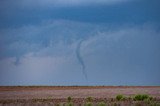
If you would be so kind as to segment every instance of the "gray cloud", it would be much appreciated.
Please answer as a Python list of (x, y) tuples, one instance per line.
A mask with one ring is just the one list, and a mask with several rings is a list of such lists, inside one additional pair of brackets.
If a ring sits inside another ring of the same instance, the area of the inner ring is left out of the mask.
[[(49, 52), (54, 52), (59, 51), (58, 45), (59, 46), (61, 46), (61, 44), (71, 44), (80, 38), (85, 38), (90, 32), (91, 34), (92, 29), (97, 29), (95, 28), (99, 26), (92, 26), (91, 24), (87, 24), (70, 21), (59, 20), (57, 21), (49, 21), (45, 22), (40, 25), (36, 26), (30, 26), (12, 29), (9, 28), (9, 29), (0, 30), (1, 36), (0, 34), (1, 40), (0, 38), (1, 44), (1, 51), (0, 56), (1, 58), (10, 56), (11, 57), (17, 57), (22, 56), (31, 51), (33, 52), (37, 52), (42, 49), (49, 48), (53, 47), (54, 49), (51, 51)], [(83, 29), (83, 33), (81, 32)], [(46, 52), (47, 54), (47, 51), (43, 51)]]
[[(83, 62), (85, 62), (86, 68), (88, 74), (89, 84), (109, 84), (114, 85), (121, 84), (126, 84), (124, 78), (131, 79), (126, 82), (138, 85), (145, 84), (159, 84), (159, 78), (160, 48), (159, 46), (160, 32), (156, 30), (156, 27), (146, 24), (138, 26), (127, 27), (127, 26), (115, 28), (116, 27), (108, 28), (104, 28), (108, 26), (91, 24), (81, 23), (70, 21), (58, 20), (60, 21), (46, 22), (38, 26), (28, 26), (20, 28), (12, 29), (6, 29), (0, 31), (1, 43), (1, 50), (0, 54), (2, 58), (0, 60), (0, 85), (7, 84), (67, 84), (86, 84), (85, 80), (83, 77), (79, 63), (77, 59), (76, 51), (78, 42), (82, 39), (85, 39), (82, 46), (79, 43), (78, 51), (80, 58), (83, 58)], [(21, 64), (15, 65), (17, 56), (20, 57), (19, 62)], [(118, 75), (116, 79), (119, 81), (115, 81), (115, 75)], [(142, 79), (141, 75), (145, 76)], [(65, 78), (61, 79), (62, 75)], [(15, 82), (17, 83), (12, 83), (11, 81)], [(73, 78), (75, 79), (73, 82)]]
[(0, 8), (13, 8), (11, 7), (19, 8), (19, 7), (24, 9), (25, 8), (31, 9), (32, 8), (43, 8), (47, 7), (47, 8), (51, 7), (49, 8), (56, 7), (61, 7), (76, 6), (92, 5), (97, 4), (95, 5), (100, 4), (104, 4), (102, 5), (107, 4), (105, 5), (109, 4), (108, 5), (119, 3), (131, 1), (133, 0), (44, 0), (46, 1), (42, 0), (33, 0), (35, 1), (31, 0), (17, 0), (13, 1), (9, 0), (2, 0), (4, 1), (0, 1), (1, 2), (1, 6)]

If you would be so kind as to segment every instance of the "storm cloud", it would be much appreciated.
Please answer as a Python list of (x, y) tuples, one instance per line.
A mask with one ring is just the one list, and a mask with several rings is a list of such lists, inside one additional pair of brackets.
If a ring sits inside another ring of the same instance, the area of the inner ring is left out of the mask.
[[(126, 26), (119, 28), (120, 27), (114, 28), (110, 28), (98, 25), (95, 25), (61, 20), (63, 21), (56, 21), (43, 23), (41, 26), (30, 26), (21, 28), (1, 30), (1, 51), (0, 55), (1, 57), (0, 63), (1, 73), (1, 85), (12, 84), (11, 80), (17, 82), (13, 84), (52, 84), (57, 85), (60, 83), (63, 85), (75, 85), (73, 84), (85, 85), (87, 84), (86, 79), (90, 80), (89, 81), (89, 84), (105, 84), (104, 83), (111, 84), (123, 84), (127, 83), (121, 79), (126, 78), (130, 75), (128, 83), (137, 84), (152, 84), (153, 81), (157, 85), (159, 82), (159, 71), (160, 55), (159, 57), (160, 50), (159, 46), (160, 33), (155, 26), (147, 24), (140, 26), (134, 26), (130, 27)], [(150, 81), (147, 80), (149, 76), (155, 76), (150, 78)], [(118, 74), (117, 79), (118, 80), (114, 80), (117, 73)], [(61, 76), (65, 74), (64, 79), (61, 79)], [(133, 73), (137, 77), (131, 77)], [(155, 73), (151, 73), (153, 69)], [(145, 76), (142, 79), (141, 75)], [(10, 37), (14, 35), (14, 38)], [(79, 68), (81, 64), (82, 68)], [(87, 73), (83, 72), (87, 70)], [(86, 76), (88, 72), (88, 78)], [(84, 74), (86, 78), (84, 80)], [(19, 57), (19, 60), (16, 58)], [(18, 64), (14, 64), (18, 62)], [(107, 76), (107, 80), (105, 80)], [(71, 79), (75, 78), (75, 80)], [(103, 79), (103, 83), (101, 82)]]
[(68, 0), (67, 2), (63, 0), (21, 0), (1, 0), (0, 3), (0, 85), (160, 85), (159, 71), (160, 67), (160, 29), (159, 0), (97, 0), (99, 1), (91, 0), (86, 1), (84, 0)]

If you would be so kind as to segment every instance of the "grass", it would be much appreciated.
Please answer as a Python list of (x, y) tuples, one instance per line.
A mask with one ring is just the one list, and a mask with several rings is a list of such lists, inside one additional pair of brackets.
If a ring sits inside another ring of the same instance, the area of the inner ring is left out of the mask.
[(66, 106), (74, 106), (72, 102), (70, 102), (65, 105)]
[(104, 102), (100, 102), (99, 101), (98, 106), (106, 106), (106, 103)]
[(67, 99), (68, 102), (71, 102), (72, 100), (73, 99), (69, 96)]
[(60, 106), (60, 104), (58, 103), (56, 103), (55, 106)]
[(92, 102), (93, 100), (93, 98), (92, 97), (88, 97), (86, 98), (87, 102)]
[(65, 106), (73, 106), (72, 99), (73, 98), (69, 96), (68, 98), (67, 96), (67, 102)]
[[(132, 105), (133, 106), (160, 106), (160, 99), (156, 99), (146, 94), (138, 94), (132, 97), (127, 97), (123, 95), (118, 95), (114, 98), (111, 99), (113, 100), (101, 99), (97, 99), (92, 97), (88, 97), (79, 102), (76, 101), (75, 102), (76, 98), (74, 99), (71, 97), (70, 96), (65, 99), (63, 100), (65, 101), (61, 101), (55, 102), (56, 99), (49, 98), (43, 99), (35, 99), (27, 100), (23, 99), (11, 100), (0, 100), (0, 105), (3, 104), (13, 104), (17, 105), (20, 104), (24, 104), (24, 105), (28, 103), (36, 105), (34, 104), (54, 104), (56, 106), (73, 106), (78, 104), (79, 103), (79, 105), (77, 106), (109, 106), (107, 105), (112, 106), (123, 106), (123, 103), (130, 103), (126, 106), (130, 105), (128, 106)], [(79, 100), (78, 98), (77, 100)]]
[(124, 100), (126, 97), (122, 95), (117, 95), (116, 98), (116, 100), (121, 101), (119, 100)]
[(85, 106), (93, 106), (93, 103), (91, 102), (87, 102), (86, 101)]
[(138, 101), (142, 101), (146, 99), (153, 98), (148, 96), (150, 95), (144, 94), (138, 94), (134, 96), (136, 97), (133, 98), (133, 100)]

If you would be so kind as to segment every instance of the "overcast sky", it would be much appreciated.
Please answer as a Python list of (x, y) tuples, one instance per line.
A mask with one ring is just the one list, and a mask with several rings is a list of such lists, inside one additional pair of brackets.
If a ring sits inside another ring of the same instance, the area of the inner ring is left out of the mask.
[(160, 9), (160, 0), (0, 0), (0, 85), (160, 85)]

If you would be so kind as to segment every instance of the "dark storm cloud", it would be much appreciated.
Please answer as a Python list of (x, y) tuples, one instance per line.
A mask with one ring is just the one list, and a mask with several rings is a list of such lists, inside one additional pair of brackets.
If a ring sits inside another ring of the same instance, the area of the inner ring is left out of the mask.
[[(160, 53), (160, 16), (159, 12), (160, 8), (159, 4), (160, 0), (91, 0), (68, 0), (66, 3), (65, 0), (0, 0), (0, 85), (32, 85), (36, 84), (55, 85), (84, 85), (88, 84), (95, 85), (159, 85)], [(88, 74), (89, 83), (86, 83), (83, 73), (86, 75), (85, 70)], [(81, 43), (81, 39), (85, 39)]]

